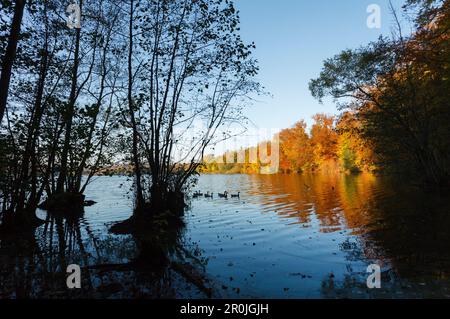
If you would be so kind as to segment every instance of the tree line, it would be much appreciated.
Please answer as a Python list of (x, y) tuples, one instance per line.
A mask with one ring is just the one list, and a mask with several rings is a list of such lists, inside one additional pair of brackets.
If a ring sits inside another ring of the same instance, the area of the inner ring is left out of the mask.
[[(219, 157), (207, 157), (199, 171), (205, 173), (236, 174), (258, 174), (264, 171), (265, 161), (253, 161), (249, 153), (257, 154), (256, 158), (260, 159), (261, 150), (271, 154), (274, 140), (279, 144), (279, 153), (277, 157), (272, 157), (278, 160), (278, 172), (286, 174), (325, 171), (330, 172), (344, 172), (351, 173), (377, 171), (375, 155), (369, 143), (353, 132), (359, 128), (354, 117), (351, 113), (347, 112), (338, 117), (324, 114), (317, 114), (313, 116), (313, 123), (309, 131), (305, 120), (300, 120), (291, 128), (283, 129), (273, 141), (260, 144), (252, 148), (229, 152)], [(239, 153), (245, 154), (245, 160), (239, 164)]]

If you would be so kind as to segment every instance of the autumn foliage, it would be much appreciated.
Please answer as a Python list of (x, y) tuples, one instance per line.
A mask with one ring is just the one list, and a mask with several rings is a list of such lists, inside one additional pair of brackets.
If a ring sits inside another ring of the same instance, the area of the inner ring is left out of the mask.
[(353, 161), (359, 165), (371, 165), (364, 157), (354, 160), (346, 150), (357, 135), (376, 155), (376, 164), (379, 169), (391, 175), (397, 175), (408, 181), (413, 180), (422, 185), (435, 187), (450, 186), (450, 131), (449, 127), (450, 77), (450, 1), (432, 1), (410, 0), (404, 8), (407, 14), (418, 10), (415, 21), (415, 31), (404, 37), (400, 25), (396, 35), (391, 38), (382, 37), (377, 41), (354, 50), (346, 50), (325, 61), (319, 77), (311, 81), (310, 89), (314, 97), (321, 101), (326, 95), (340, 101), (341, 109), (353, 115), (358, 120), (343, 126), (357, 129), (350, 133), (341, 135), (344, 147), (339, 156), (345, 159), (347, 168)]
[[(349, 112), (345, 112), (339, 117), (323, 114), (316, 114), (313, 118), (314, 122), (309, 131), (305, 120), (300, 120), (291, 128), (282, 130), (279, 134), (279, 173), (287, 174), (319, 171), (352, 173), (376, 170), (374, 154), (369, 143), (363, 139), (359, 132), (360, 122)], [(261, 172), (262, 163), (249, 161), (249, 153), (254, 151), (259, 153), (262, 147), (266, 147), (270, 149), (270, 145), (261, 144), (252, 149), (245, 149), (245, 163), (239, 163), (238, 158), (238, 152), (231, 152), (232, 156), (220, 156), (215, 159), (207, 158), (200, 172), (204, 173), (249, 174), (257, 174)]]

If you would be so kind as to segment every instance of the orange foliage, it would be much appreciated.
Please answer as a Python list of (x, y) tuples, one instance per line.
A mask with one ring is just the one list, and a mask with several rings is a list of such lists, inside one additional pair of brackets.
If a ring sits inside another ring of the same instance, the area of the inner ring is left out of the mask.
[[(279, 150), (279, 167), (281, 173), (298, 173), (308, 171), (341, 171), (350, 172), (371, 171), (375, 170), (374, 161), (374, 154), (369, 143), (363, 139), (359, 133), (359, 129), (361, 125), (353, 114), (347, 112), (342, 115), (336, 123), (334, 116), (330, 116), (323, 114), (318, 114), (313, 117), (314, 122), (308, 134), (306, 122), (301, 120), (291, 128), (282, 130), (279, 134), (280, 145)], [(201, 172), (216, 173), (228, 173), (257, 174), (261, 172), (262, 163), (250, 163), (248, 154), (252, 151), (260, 154), (258, 147), (245, 150), (245, 164), (205, 164)]]

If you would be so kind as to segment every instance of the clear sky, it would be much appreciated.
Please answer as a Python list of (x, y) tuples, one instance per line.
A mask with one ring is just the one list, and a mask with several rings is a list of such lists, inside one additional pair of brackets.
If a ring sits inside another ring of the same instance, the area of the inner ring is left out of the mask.
[[(319, 112), (334, 114), (338, 112), (332, 101), (325, 101), (322, 106), (312, 97), (308, 89), (310, 79), (317, 77), (321, 69), (323, 60), (332, 56), (347, 48), (355, 48), (378, 38), (381, 34), (390, 35), (393, 27), (393, 20), (389, 9), (388, 0), (235, 0), (235, 6), (240, 11), (241, 23), (241, 34), (246, 42), (254, 41), (257, 47), (253, 55), (259, 60), (260, 70), (259, 79), (273, 97), (263, 97), (247, 111), (247, 116), (258, 128), (281, 129), (289, 127), (299, 120), (304, 119), (310, 124), (312, 115)], [(381, 29), (371, 29), (366, 26), (369, 15), (366, 8), (371, 4), (378, 4), (381, 9)], [(391, 0), (395, 8), (401, 8), (403, 0)]]

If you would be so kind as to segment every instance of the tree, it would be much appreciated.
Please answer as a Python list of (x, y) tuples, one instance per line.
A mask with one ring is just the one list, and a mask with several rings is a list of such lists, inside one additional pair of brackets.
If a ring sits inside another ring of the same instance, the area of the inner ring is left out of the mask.
[(324, 162), (336, 160), (336, 152), (337, 140), (338, 136), (334, 128), (334, 117), (323, 114), (317, 114), (313, 116), (314, 123), (311, 129), (311, 142), (313, 146), (312, 151), (314, 155), (314, 163), (316, 167), (320, 167)]
[(336, 125), (336, 129), (338, 134), (337, 149), (337, 155), (341, 162), (343, 169), (348, 172), (372, 171), (376, 170), (376, 160), (373, 151), (373, 147), (367, 139), (365, 139), (361, 133), (361, 123), (355, 115), (350, 112), (344, 112), (339, 118)]
[(311, 167), (312, 161), (312, 147), (310, 139), (306, 131), (306, 124), (304, 121), (300, 121), (295, 124), (293, 128), (284, 130), (280, 132), (280, 155), (281, 169), (286, 172), (300, 172)]
[(21, 28), (24, 11), (26, 0), (16, 0), (14, 8), (14, 15), (11, 24), (11, 29), (8, 42), (4, 56), (2, 58), (2, 66), (0, 78), (0, 124), (2, 123), (3, 117), (7, 106), (8, 94), (11, 80), (12, 70), (15, 58), (20, 35)]
[[(15, 79), (11, 84), (11, 103), (7, 111), (5, 125), (1, 129), (2, 165), (2, 174), (0, 184), (2, 211), (9, 213), (4, 215), (2, 225), (23, 225), (36, 223), (35, 210), (43, 197), (48, 197), (40, 207), (47, 209), (64, 209), (73, 211), (76, 202), (64, 206), (55, 199), (59, 199), (64, 203), (68, 199), (54, 198), (67, 191), (75, 195), (81, 209), (84, 203), (83, 193), (87, 185), (100, 166), (109, 160), (105, 157), (107, 143), (111, 139), (116, 126), (114, 112), (121, 61), (120, 55), (122, 43), (118, 41), (116, 34), (118, 29), (119, 11), (115, 5), (107, 1), (102, 1), (94, 6), (84, 7), (90, 19), (85, 19), (83, 25), (84, 40), (80, 35), (79, 43), (80, 59), (79, 64), (75, 97), (71, 119), (70, 139), (66, 157), (66, 148), (60, 145), (66, 146), (68, 121), (67, 112), (68, 100), (73, 101), (74, 55), (77, 39), (60, 18), (60, 12), (66, 8), (58, 1), (46, 0), (28, 7), (26, 18), (23, 22), (23, 38), (16, 59)], [(66, 165), (65, 177), (61, 177), (61, 168), (65, 158)], [(63, 193), (58, 187), (57, 182), (64, 178)]]
[(327, 95), (331, 95), (334, 99), (342, 101), (341, 108), (354, 110), (362, 124), (362, 133), (372, 144), (377, 155), (378, 165), (389, 171), (414, 176), (428, 185), (440, 186), (448, 184), (450, 168), (449, 163), (449, 146), (448, 123), (442, 119), (448, 117), (449, 85), (449, 8), (448, 1), (410, 1), (420, 5), (422, 9), (418, 17), (416, 31), (408, 38), (404, 38), (399, 30), (399, 37), (391, 39), (380, 38), (378, 41), (356, 50), (347, 50), (326, 61), (319, 78), (311, 81), (310, 88), (313, 95), (320, 100)]
[[(140, 203), (135, 212), (135, 218), (184, 207), (184, 189), (202, 161), (205, 150), (214, 140), (219, 129), (227, 124), (238, 122), (242, 119), (240, 111), (250, 93), (259, 91), (259, 85), (252, 79), (258, 70), (251, 56), (251, 49), (255, 46), (244, 44), (238, 33), (238, 15), (231, 2), (219, 0), (203, 0), (192, 2), (159, 0), (148, 2), (137, 2), (135, 11), (130, 9), (128, 68), (129, 72), (127, 97), (128, 109), (124, 120), (132, 132), (132, 155), (135, 172), (137, 202), (145, 201), (145, 209)], [(144, 167), (148, 167), (149, 175), (143, 177)], [(133, 20), (142, 22), (137, 25)]]
[[(15, 75), (16, 81), (12, 82), (14, 106), (10, 108), (11, 114), (6, 117), (8, 130), (4, 133), (8, 151), (5, 155), (9, 160), (4, 168), (4, 173), (7, 177), (7, 184), (2, 189), (3, 199), (3, 211), (10, 212), (8, 220), (14, 224), (28, 225), (37, 222), (34, 212), (44, 189), (40, 182), (46, 179), (39, 173), (40, 159), (38, 149), (42, 120), (48, 105), (48, 98), (46, 89), (54, 85), (48, 79), (49, 74), (55, 75), (55, 66), (61, 62), (57, 56), (61, 49), (55, 38), (56, 31), (59, 27), (54, 19), (54, 7), (47, 0), (42, 3), (35, 4), (29, 8), (29, 16), (24, 25), (23, 31), (24, 39), (21, 44), (20, 51), (17, 57), (17, 65)], [(4, 219), (2, 225), (8, 224)]]
[[(81, 29), (69, 30), (61, 18), (61, 12), (66, 11), (64, 5), (54, 0), (27, 2), (21, 23), (20, 42), (17, 48), (5, 117), (0, 128), (0, 206), (2, 210), (2, 226), (34, 224), (36, 206), (53, 211), (73, 211), (84, 207), (84, 191), (94, 175), (106, 164), (116, 159), (126, 161), (129, 154), (136, 179), (136, 216), (147, 217), (166, 210), (174, 211), (184, 205), (184, 192), (188, 188), (208, 146), (230, 136), (227, 127), (241, 122), (243, 118), (241, 110), (248, 102), (248, 96), (261, 90), (253, 78), (257, 72), (256, 62), (250, 57), (254, 44), (246, 45), (238, 34), (239, 16), (231, 3), (225, 0), (177, 1), (157, 0), (153, 1), (125, 0), (120, 3), (104, 0), (93, 3), (83, 1), (79, 2), (82, 13)], [(10, 22), (7, 14), (1, 18), (1, 48), (7, 52), (11, 51), (3, 36)], [(10, 10), (11, 21), (15, 21), (11, 2), (3, 1)], [(129, 146), (124, 153), (113, 153), (124, 145)], [(224, 129), (224, 136), (218, 136), (218, 131)], [(8, 53), (3, 61), (9, 62)], [(2, 76), (9, 73), (2, 70)]]

